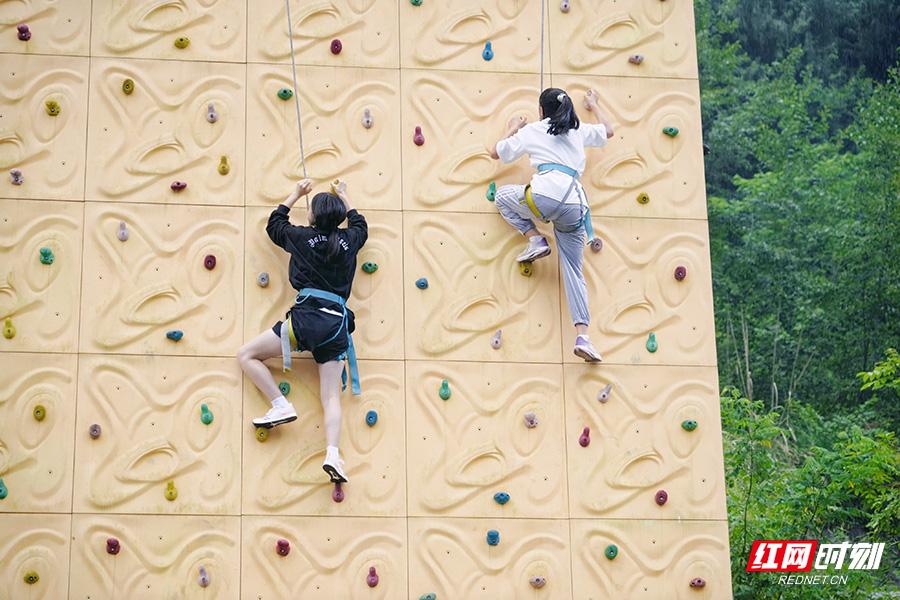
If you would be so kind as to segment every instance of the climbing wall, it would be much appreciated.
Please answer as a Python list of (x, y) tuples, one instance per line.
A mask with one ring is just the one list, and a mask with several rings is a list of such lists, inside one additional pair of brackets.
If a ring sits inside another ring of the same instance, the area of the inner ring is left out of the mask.
[[(342, 447), (350, 480), (339, 503), (320, 468), (325, 447), (315, 365), (305, 357), (288, 376), (270, 361), (301, 418), (259, 441), (249, 421), (268, 406), (233, 358), (241, 343), (270, 327), (292, 302), (285, 255), (264, 234), (266, 217), (302, 174), (291, 80), (287, 22), (283, 0), (66, 0), (29, 0), (0, 8), (0, 406), (0, 600), (212, 598), (254, 600), (335, 598), (540, 599), (728, 599), (731, 590), (693, 14), (689, 0), (547, 0), (544, 17), (540, 0), (291, 0), (306, 162), (318, 190), (340, 175), (371, 226), (360, 260), (378, 267), (357, 273), (350, 304), (356, 313), (363, 396), (344, 395)], [(571, 354), (573, 336), (554, 253), (523, 277), (513, 260), (523, 242), (486, 197), (491, 183), (527, 182), (531, 172), (525, 158), (509, 166), (490, 160), (486, 151), (514, 115), (536, 118), (542, 55), (545, 83), (563, 87), (577, 100), (594, 87), (617, 132), (606, 148), (590, 151), (585, 181), (602, 250), (585, 252), (594, 339), (606, 362), (588, 366)]]

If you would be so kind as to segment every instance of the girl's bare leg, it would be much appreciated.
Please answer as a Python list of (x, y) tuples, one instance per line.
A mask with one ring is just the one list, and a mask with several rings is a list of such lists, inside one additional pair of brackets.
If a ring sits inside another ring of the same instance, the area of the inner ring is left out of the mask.
[(262, 361), (281, 355), (281, 340), (271, 329), (260, 334), (239, 348), (237, 358), (243, 371), (253, 382), (260, 391), (271, 401), (282, 395), (269, 369)]
[(324, 422), (327, 446), (338, 448), (339, 444), (341, 428), (340, 379), (344, 363), (340, 361), (331, 361), (319, 365), (320, 397), (324, 413)]

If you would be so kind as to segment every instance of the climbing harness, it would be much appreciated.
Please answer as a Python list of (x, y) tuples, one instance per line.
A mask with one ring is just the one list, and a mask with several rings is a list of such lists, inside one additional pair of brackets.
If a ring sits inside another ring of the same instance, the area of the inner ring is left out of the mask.
[[(530, 184), (525, 187), (524, 201), (532, 213), (540, 220), (545, 223), (552, 221), (563, 207), (567, 198), (576, 187), (578, 182), (578, 174), (576, 170), (564, 165), (557, 163), (543, 163), (538, 165), (537, 170), (539, 175), (552, 171), (560, 171), (571, 177), (572, 181), (567, 191), (559, 203), (559, 208), (557, 212), (546, 216), (542, 214), (535, 204), (531, 190)], [(583, 215), (581, 225), (586, 232), (588, 245), (593, 240), (594, 236), (590, 212), (590, 208), (580, 190), (578, 190), (579, 202), (582, 208)]]
[[(303, 288), (298, 293), (295, 301), (297, 305), (301, 304), (311, 297), (328, 301), (340, 305), (342, 310), (341, 317), (341, 323), (333, 335), (320, 345), (327, 344), (336, 338), (348, 325), (348, 316), (345, 301), (342, 297), (336, 294), (315, 288)], [(292, 348), (300, 349), (291, 324), (290, 313), (282, 323), (280, 333), (283, 362), (283, 371), (291, 371), (291, 352)], [(357, 396), (361, 394), (358, 366), (355, 349), (351, 333), (347, 332), (348, 350), (337, 358), (342, 361), (346, 359), (349, 365), (351, 388), (352, 394)], [(342, 389), (346, 389), (347, 379), (347, 369), (345, 365), (342, 375)]]

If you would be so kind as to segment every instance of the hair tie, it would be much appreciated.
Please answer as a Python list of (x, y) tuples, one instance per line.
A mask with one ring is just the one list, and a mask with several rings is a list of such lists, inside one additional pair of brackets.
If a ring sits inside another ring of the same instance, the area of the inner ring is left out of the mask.
[(565, 93), (561, 93), (557, 95), (557, 98), (558, 102), (562, 102), (566, 96), (566, 94)]

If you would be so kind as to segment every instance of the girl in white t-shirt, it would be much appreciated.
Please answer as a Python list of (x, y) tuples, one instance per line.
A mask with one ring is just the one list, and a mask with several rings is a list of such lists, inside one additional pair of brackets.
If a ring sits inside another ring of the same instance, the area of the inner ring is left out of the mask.
[(578, 179), (585, 169), (585, 146), (602, 147), (613, 134), (612, 126), (599, 110), (596, 91), (590, 90), (585, 94), (584, 107), (597, 118), (598, 124), (580, 123), (571, 98), (563, 89), (549, 88), (542, 92), (539, 99), (540, 121), (531, 124), (523, 117), (514, 118), (509, 122), (506, 134), (490, 151), (492, 157), (509, 163), (527, 154), (531, 163), (537, 170), (529, 185), (505, 185), (496, 191), (495, 202), (503, 218), (527, 237), (530, 243), (517, 258), (517, 262), (530, 262), (551, 254), (551, 249), (547, 241), (535, 228), (533, 218), (553, 223), (560, 254), (560, 263), (569, 310), (577, 333), (574, 353), (589, 363), (603, 360), (592, 344), (587, 333), (590, 319), (586, 286), (582, 270), (586, 228), (591, 231), (587, 199)]

